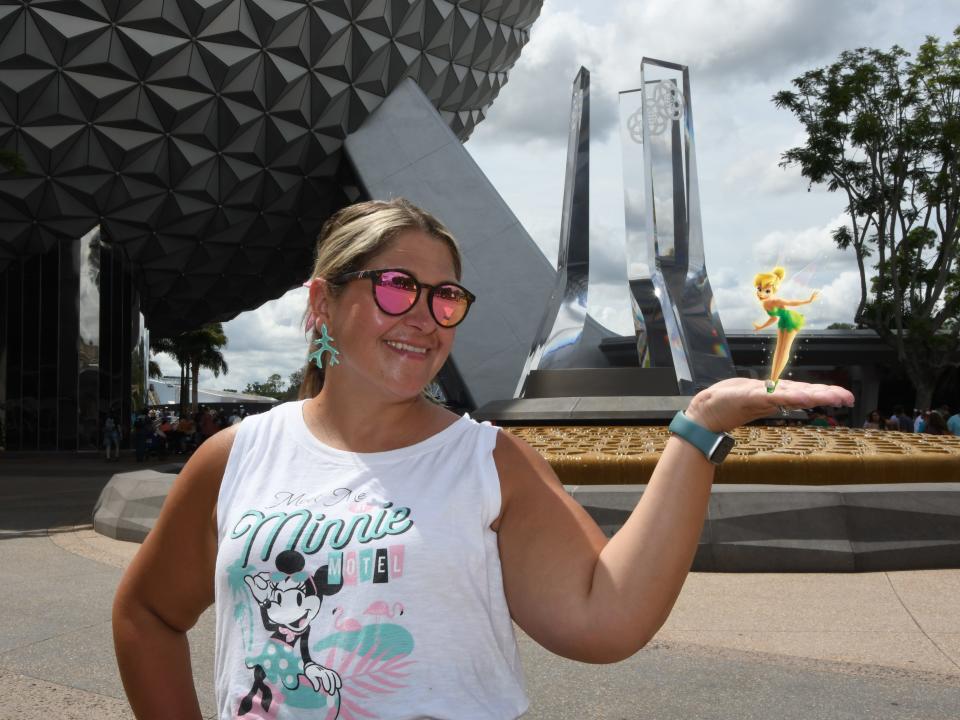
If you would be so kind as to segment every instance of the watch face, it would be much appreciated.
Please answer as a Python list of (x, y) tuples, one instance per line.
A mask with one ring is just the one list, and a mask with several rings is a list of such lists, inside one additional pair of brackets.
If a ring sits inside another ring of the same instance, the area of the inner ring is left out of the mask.
[(714, 451), (709, 458), (712, 463), (717, 464), (721, 464), (735, 445), (735, 441), (733, 437), (727, 434), (723, 434), (716, 446)]

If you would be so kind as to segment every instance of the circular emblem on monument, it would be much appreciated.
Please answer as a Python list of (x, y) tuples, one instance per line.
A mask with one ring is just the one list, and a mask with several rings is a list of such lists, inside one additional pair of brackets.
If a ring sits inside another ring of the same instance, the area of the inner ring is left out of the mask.
[(627, 130), (632, 140), (638, 144), (643, 144), (643, 116), (642, 107), (630, 115), (627, 121)]
[(680, 120), (683, 113), (683, 96), (676, 84), (672, 81), (663, 81), (655, 84), (652, 95), (646, 99), (647, 115), (649, 119), (649, 131), (651, 135), (657, 135), (663, 133), (671, 122)]

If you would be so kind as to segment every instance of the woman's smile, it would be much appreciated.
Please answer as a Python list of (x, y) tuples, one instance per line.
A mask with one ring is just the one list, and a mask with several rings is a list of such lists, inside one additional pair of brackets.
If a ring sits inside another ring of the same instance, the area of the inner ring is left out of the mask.
[(384, 342), (396, 353), (402, 357), (418, 361), (422, 361), (426, 360), (429, 350), (425, 348), (399, 341), (388, 340)]

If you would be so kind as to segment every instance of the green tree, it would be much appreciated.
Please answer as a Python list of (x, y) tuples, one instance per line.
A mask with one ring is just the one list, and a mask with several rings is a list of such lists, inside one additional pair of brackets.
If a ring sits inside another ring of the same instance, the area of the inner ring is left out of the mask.
[(286, 383), (278, 372), (270, 375), (264, 383), (253, 382), (248, 383), (244, 391), (246, 393), (269, 397), (279, 400), (284, 400), (286, 392)]
[(228, 373), (228, 366), (221, 352), (221, 348), (225, 347), (228, 341), (223, 331), (222, 323), (208, 323), (199, 328), (182, 334), (178, 337), (184, 342), (191, 375), (191, 410), (196, 413), (198, 406), (198, 382), (200, 369), (205, 368), (211, 370), (215, 377)]
[(186, 412), (189, 394), (188, 375), (187, 370), (188, 360), (185, 347), (178, 337), (169, 337), (150, 336), (150, 349), (154, 354), (164, 353), (173, 357), (178, 363), (180, 370), (180, 382), (179, 415), (183, 416)]
[(300, 368), (289, 375), (288, 383), (288, 387), (285, 393), (283, 400), (287, 401), (294, 400), (298, 398), (301, 386), (303, 382), (304, 372), (303, 368)]
[(180, 414), (186, 414), (188, 402), (195, 413), (198, 403), (198, 381), (200, 368), (210, 369), (217, 378), (221, 373), (227, 374), (228, 366), (220, 350), (227, 345), (227, 338), (224, 333), (221, 323), (208, 323), (197, 329), (185, 332), (172, 337), (151, 339), (151, 349), (155, 352), (164, 352), (173, 356), (180, 366)]
[(791, 111), (806, 129), (806, 143), (783, 153), (781, 165), (797, 165), (811, 184), (825, 184), (829, 191), (844, 193), (849, 223), (835, 230), (833, 238), (841, 249), (853, 248), (860, 274), (860, 298), (854, 317), (858, 326), (873, 328), (895, 351), (916, 390), (915, 407), (929, 407), (938, 378), (955, 364), (950, 359), (958, 348), (960, 291), (957, 254), (960, 218), (960, 26), (949, 43), (929, 36), (914, 57), (896, 45), (888, 51), (866, 48), (843, 52), (834, 64), (807, 72), (793, 80), (794, 89), (774, 95), (775, 104)]

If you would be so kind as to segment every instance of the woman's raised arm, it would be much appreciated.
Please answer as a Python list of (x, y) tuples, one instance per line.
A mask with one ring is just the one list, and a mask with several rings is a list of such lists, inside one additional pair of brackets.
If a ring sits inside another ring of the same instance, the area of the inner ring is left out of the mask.
[(217, 433), (201, 445), (176, 478), (156, 523), (122, 578), (113, 603), (113, 634), (120, 674), (132, 709), (139, 720), (151, 718), (201, 718), (200, 709), (193, 681), (186, 633), (213, 601), (214, 575), (217, 547), (216, 503), (223, 474), (236, 431), (236, 426)]
[[(506, 597), (514, 620), (535, 640), (552, 652), (583, 662), (606, 663), (625, 659), (644, 646), (665, 622), (689, 571), (703, 525), (713, 477), (713, 466), (699, 450), (677, 437), (670, 438), (640, 501), (624, 525), (609, 542), (583, 508), (567, 495), (550, 465), (522, 440), (501, 432), (494, 455), (504, 491), (502, 511), (497, 528)], [(725, 431), (774, 412), (777, 406), (801, 408), (823, 405), (853, 405), (853, 395), (841, 387), (782, 381), (775, 393), (767, 393), (762, 381), (734, 378), (718, 383), (694, 397), (686, 413), (690, 419), (715, 432)]]

